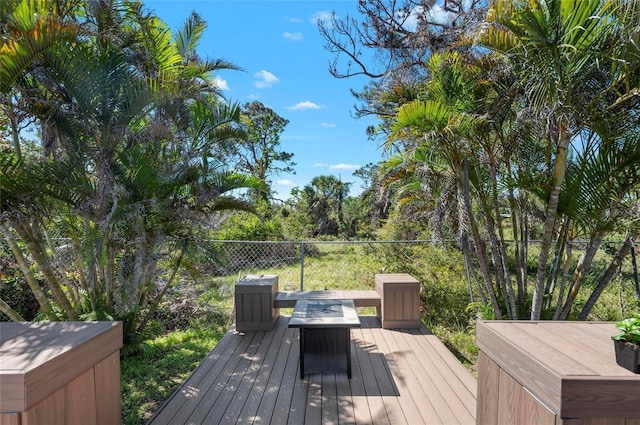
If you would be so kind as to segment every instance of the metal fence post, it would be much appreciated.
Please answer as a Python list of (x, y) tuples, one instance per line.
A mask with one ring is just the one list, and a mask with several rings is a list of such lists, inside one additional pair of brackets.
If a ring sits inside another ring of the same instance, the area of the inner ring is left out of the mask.
[(301, 241), (301, 253), (300, 274), (300, 290), (304, 292), (304, 270), (305, 250), (305, 243)]

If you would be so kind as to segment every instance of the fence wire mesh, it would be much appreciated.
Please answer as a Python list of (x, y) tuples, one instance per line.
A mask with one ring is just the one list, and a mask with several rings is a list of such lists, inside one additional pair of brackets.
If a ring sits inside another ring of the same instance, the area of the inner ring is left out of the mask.
[(413, 253), (418, 246), (433, 243), (429, 241), (362, 241), (352, 242), (342, 241), (282, 242), (240, 241), (211, 241), (215, 262), (212, 266), (212, 272), (217, 276), (256, 274), (278, 274), (285, 290), (304, 290), (338, 288), (346, 289), (373, 285), (375, 273), (387, 271), (385, 258), (391, 257), (403, 259), (402, 264), (415, 264)]
[[(449, 289), (451, 281), (459, 281), (460, 299), (469, 303), (471, 284), (464, 265), (464, 259), (453, 244), (442, 254), (436, 255), (434, 251), (425, 249), (432, 241), (234, 241), (211, 240), (206, 242), (208, 246), (206, 259), (197, 267), (198, 273), (185, 273), (167, 293), (157, 318), (170, 328), (187, 326), (190, 319), (204, 311), (208, 314), (216, 314), (228, 310), (233, 298), (234, 284), (246, 274), (278, 274), (280, 290), (345, 290), (374, 288), (374, 277), (376, 273), (409, 273), (426, 282), (446, 281)], [(39, 307), (7, 245), (0, 240), (0, 297), (28, 320), (34, 319)], [(600, 250), (597, 268), (603, 270), (620, 243), (606, 243)], [(617, 281), (625, 293), (632, 289), (633, 285), (629, 278), (630, 260), (626, 259)], [(536, 242), (532, 240), (532, 249), (529, 253), (529, 264), (535, 264), (537, 252)], [(574, 250), (576, 262), (583, 247), (577, 243)], [(166, 280), (164, 275), (158, 277), (157, 285), (160, 289)], [(47, 291), (47, 286), (43, 277), (37, 274), (40, 285)], [(0, 313), (0, 321), (9, 319)], [(64, 246), (68, 242), (62, 239), (59, 246)], [(624, 309), (620, 300), (620, 308)], [(532, 267), (528, 272), (533, 273)]]

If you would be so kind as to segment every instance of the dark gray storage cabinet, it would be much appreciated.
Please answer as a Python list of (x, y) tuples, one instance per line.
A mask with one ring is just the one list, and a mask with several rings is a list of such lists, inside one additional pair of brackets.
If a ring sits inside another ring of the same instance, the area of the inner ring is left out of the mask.
[(247, 275), (236, 284), (235, 289), (236, 330), (241, 332), (250, 331), (263, 331), (272, 330), (279, 315), (279, 310), (274, 307), (274, 300), (278, 290), (278, 275)]

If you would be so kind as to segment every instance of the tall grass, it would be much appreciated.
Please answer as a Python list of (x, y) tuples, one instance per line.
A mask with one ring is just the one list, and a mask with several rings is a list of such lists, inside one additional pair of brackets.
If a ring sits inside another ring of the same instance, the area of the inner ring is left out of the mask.
[[(423, 321), (471, 371), (475, 372), (477, 352), (475, 344), (475, 320), (483, 311), (482, 305), (471, 303), (463, 256), (456, 249), (439, 249), (427, 244), (394, 244), (330, 245), (318, 244), (314, 254), (306, 257), (304, 265), (304, 290), (339, 290), (373, 289), (375, 284), (374, 277), (376, 273), (409, 273), (421, 282), (421, 313)], [(177, 330), (166, 333), (148, 342), (137, 355), (125, 358), (122, 363), (122, 387), (124, 424), (131, 425), (142, 423), (170, 396), (197, 366), (222, 336), (232, 320), (234, 286), (240, 276), (247, 274), (275, 274), (279, 276), (279, 290), (297, 290), (300, 286), (300, 263), (276, 267), (247, 269), (235, 275), (200, 278), (197, 283), (183, 282), (182, 288), (172, 294), (164, 308), (166, 321), (175, 320), (182, 323)], [(592, 312), (591, 318), (596, 320), (617, 321), (631, 308), (637, 308), (630, 278), (630, 265), (628, 260), (617, 277), (604, 292)], [(576, 301), (576, 310), (583, 305), (598, 274), (608, 263), (608, 253), (602, 252), (588, 281)], [(185, 302), (185, 296), (192, 297), (206, 314), (195, 314), (184, 323), (185, 312), (174, 308), (176, 304)], [(367, 309), (360, 314), (373, 314), (373, 309)], [(171, 320), (171, 311), (180, 316)]]

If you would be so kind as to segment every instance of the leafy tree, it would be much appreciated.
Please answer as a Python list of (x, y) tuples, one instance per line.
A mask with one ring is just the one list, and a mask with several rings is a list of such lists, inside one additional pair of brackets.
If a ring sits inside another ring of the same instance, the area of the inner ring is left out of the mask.
[(344, 204), (349, 192), (350, 183), (343, 182), (333, 175), (321, 175), (313, 178), (310, 183), (303, 188), (302, 193), (308, 218), (313, 228), (313, 236), (325, 235), (332, 236), (336, 236), (340, 234), (344, 234)]
[[(530, 319), (539, 319), (541, 314), (548, 260), (558, 216), (559, 203), (565, 179), (571, 142), (587, 126), (599, 121), (619, 107), (626, 108), (636, 103), (635, 92), (628, 83), (637, 79), (638, 56), (629, 56), (629, 39), (624, 37), (631, 26), (635, 28), (639, 9), (636, 2), (598, 1), (538, 0), (512, 2), (497, 0), (492, 2), (487, 17), (488, 27), (482, 39), (484, 45), (503, 55), (513, 68), (523, 87), (528, 105), (541, 114), (548, 123), (547, 142), (550, 149), (555, 149), (552, 172), (549, 180), (545, 221)], [(625, 67), (620, 67), (610, 53), (626, 55)]]
[[(206, 25), (194, 14), (175, 35), (156, 17), (143, 11), (139, 2), (52, 2), (44, 0), (4, 2), (2, 31), (9, 35), (1, 46), (0, 89), (24, 101), (26, 114), (41, 123), (56, 150), (43, 152), (48, 156), (21, 158), (16, 149), (2, 151), (0, 181), (3, 233), (19, 262), (27, 249), (52, 290), (52, 299), (35, 283), (31, 288), (48, 318), (118, 318), (124, 321), (127, 341), (141, 333), (189, 256), (203, 253), (198, 225), (207, 214), (224, 209), (252, 210), (250, 205), (229, 195), (241, 188), (260, 189), (264, 187), (257, 179), (228, 171), (215, 161), (218, 151), (214, 141), (224, 140), (239, 115), (236, 108), (225, 106), (211, 80), (212, 71), (236, 68), (225, 61), (201, 61), (194, 52)], [(54, 228), (72, 241), (69, 258), (76, 270), (75, 277), (55, 269), (65, 264), (59, 247), (54, 246), (47, 234)], [(160, 278), (166, 264), (171, 272), (167, 279)], [(24, 244), (12, 241), (15, 232)], [(27, 269), (22, 270), (31, 283)]]
[[(271, 109), (256, 100), (244, 105), (241, 117), (241, 127), (246, 135), (231, 147), (232, 153), (238, 157), (237, 169), (241, 172), (247, 173), (271, 185), (271, 178), (275, 177), (282, 173), (294, 173), (295, 162), (292, 161), (293, 153), (282, 151), (280, 144), (280, 137), (289, 121), (278, 115)], [(260, 193), (252, 192), (252, 199), (268, 201), (272, 195), (270, 191)]]
[[(362, 217), (362, 224), (372, 229), (376, 229), (380, 227), (382, 223), (389, 215), (390, 203), (392, 195), (388, 186), (383, 185), (379, 174), (380, 164), (368, 163), (363, 167), (355, 171), (353, 175), (361, 178), (364, 182), (362, 187), (363, 191), (360, 198), (361, 209), (366, 210), (360, 213)], [(366, 220), (364, 216), (369, 217)]]

